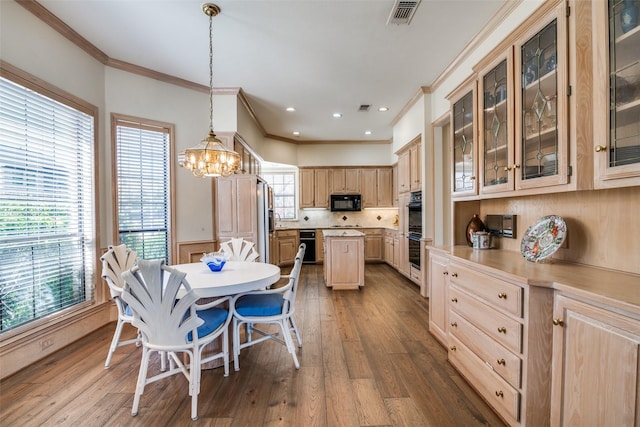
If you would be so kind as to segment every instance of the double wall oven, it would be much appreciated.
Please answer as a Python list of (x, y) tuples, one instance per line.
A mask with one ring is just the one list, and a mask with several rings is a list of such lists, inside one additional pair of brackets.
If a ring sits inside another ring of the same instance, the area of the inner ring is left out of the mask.
[(422, 195), (421, 191), (417, 191), (410, 194), (410, 201), (407, 207), (408, 217), (408, 247), (409, 261), (415, 268), (420, 269), (420, 242), (422, 235)]

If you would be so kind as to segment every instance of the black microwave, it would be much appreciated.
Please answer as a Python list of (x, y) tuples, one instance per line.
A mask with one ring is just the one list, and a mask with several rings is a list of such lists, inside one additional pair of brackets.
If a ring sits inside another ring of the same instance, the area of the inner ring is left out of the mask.
[(330, 209), (332, 211), (361, 211), (361, 195), (357, 194), (334, 194), (329, 197), (331, 202)]

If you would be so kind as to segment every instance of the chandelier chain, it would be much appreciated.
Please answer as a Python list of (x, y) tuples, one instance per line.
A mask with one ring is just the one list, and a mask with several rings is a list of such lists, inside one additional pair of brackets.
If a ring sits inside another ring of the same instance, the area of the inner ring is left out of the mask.
[(210, 90), (209, 97), (210, 126), (210, 130), (213, 131), (213, 98), (214, 94), (213, 83), (213, 24), (212, 26), (213, 17), (212, 13), (209, 17), (209, 78), (209, 86)]

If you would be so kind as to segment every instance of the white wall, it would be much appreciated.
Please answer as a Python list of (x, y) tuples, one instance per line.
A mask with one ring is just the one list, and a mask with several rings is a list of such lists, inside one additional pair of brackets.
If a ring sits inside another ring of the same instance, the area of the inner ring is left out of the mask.
[(369, 165), (382, 166), (387, 166), (393, 163), (389, 144), (366, 144), (362, 143), (344, 144), (306, 144), (302, 143), (297, 145), (298, 166), (365, 166)]

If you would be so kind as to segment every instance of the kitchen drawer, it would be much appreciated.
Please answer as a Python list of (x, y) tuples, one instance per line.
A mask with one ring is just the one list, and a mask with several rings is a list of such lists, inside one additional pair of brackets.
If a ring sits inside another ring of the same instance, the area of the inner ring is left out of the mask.
[(519, 421), (520, 413), (520, 395), (519, 391), (511, 386), (480, 359), (466, 346), (452, 334), (448, 334), (449, 349), (448, 354), (449, 360), (467, 380), (478, 392), (509, 424), (514, 425)]
[(521, 369), (522, 363), (519, 357), (499, 344), (483, 332), (474, 326), (452, 309), (449, 313), (449, 332), (462, 342), (488, 365), (492, 369), (513, 386), (517, 388), (521, 387)]
[(484, 303), (478, 300), (475, 296), (460, 289), (455, 286), (450, 286), (449, 291), (450, 302), (449, 307), (458, 313), (476, 327), (482, 330), (499, 343), (505, 346), (509, 349), (517, 353), (521, 353), (522, 349), (522, 334), (523, 326), (518, 321), (503, 314)]
[(290, 229), (286, 230), (278, 230), (276, 231), (277, 237), (281, 238), (284, 237), (297, 237), (298, 235), (298, 230), (296, 229)]
[(463, 288), (483, 299), (488, 302), (491, 306), (503, 310), (508, 313), (521, 317), (523, 316), (523, 288), (514, 284), (509, 283), (494, 277), (473, 270), (452, 262), (450, 269), (450, 279), (451, 283)]
[(360, 231), (364, 233), (366, 235), (375, 235), (382, 236), (383, 234), (383, 229), (375, 228), (364, 228), (362, 229), (358, 229), (358, 231)]

